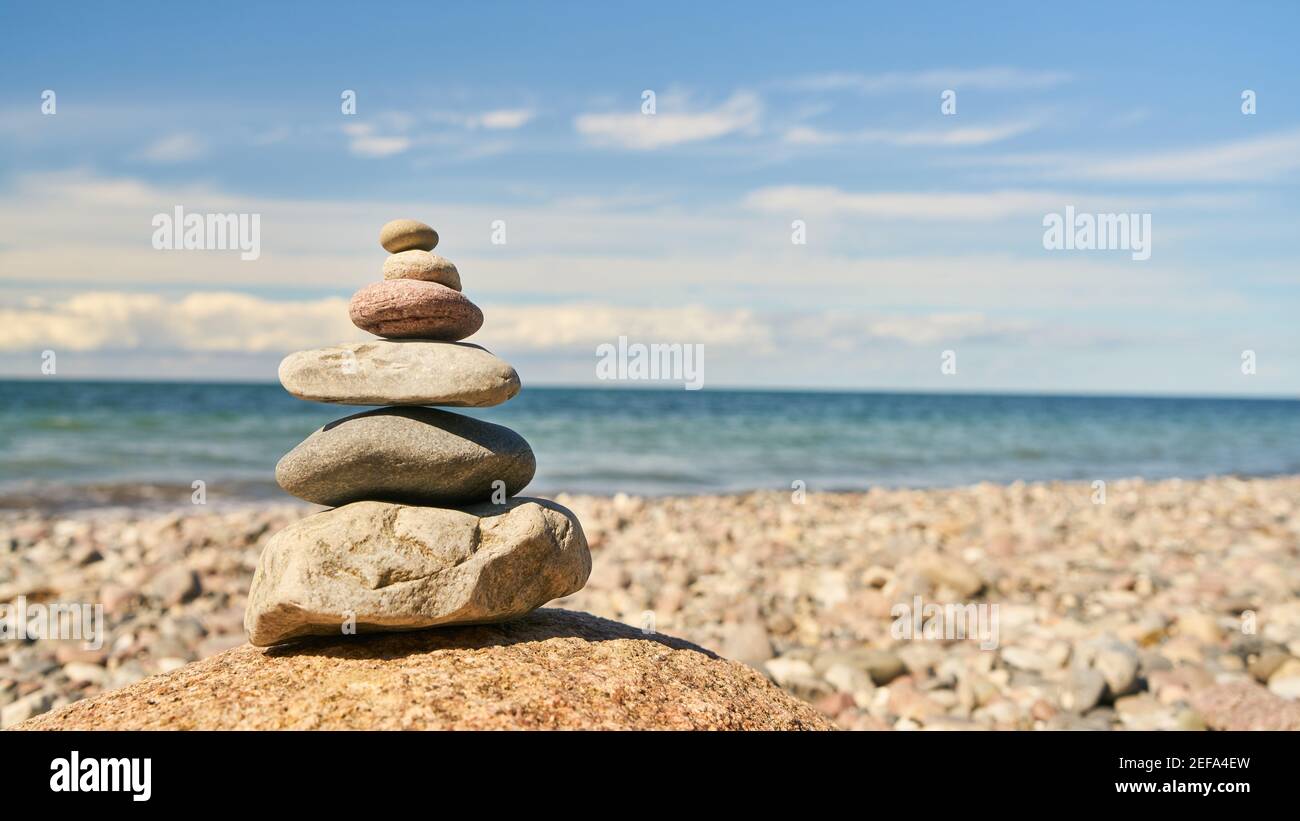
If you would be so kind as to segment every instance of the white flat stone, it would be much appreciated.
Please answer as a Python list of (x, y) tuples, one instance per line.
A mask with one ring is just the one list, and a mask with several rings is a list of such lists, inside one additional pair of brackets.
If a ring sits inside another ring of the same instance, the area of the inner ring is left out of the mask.
[(483, 407), (501, 404), (516, 395), (520, 388), (519, 377), (513, 367), (477, 345), (419, 340), (376, 340), (297, 352), (286, 357), (279, 366), (279, 380), (289, 393), (304, 400), (353, 405), (439, 405), (451, 407)]

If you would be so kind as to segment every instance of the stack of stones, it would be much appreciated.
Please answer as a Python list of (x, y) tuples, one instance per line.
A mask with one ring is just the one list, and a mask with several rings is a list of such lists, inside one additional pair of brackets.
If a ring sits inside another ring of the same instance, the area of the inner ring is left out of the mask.
[(293, 395), (309, 401), (385, 407), (342, 418), (320, 428), (280, 460), (275, 473), (279, 485), (294, 496), (332, 508), (306, 517), (271, 537), (262, 554), (251, 586), (245, 624), (253, 645), (267, 646), (310, 635), (421, 629), (441, 625), (495, 622), (518, 617), (553, 599), (574, 593), (585, 584), (592, 562), (580, 524), (570, 511), (549, 501), (515, 497), (534, 476), (535, 458), (526, 440), (508, 428), (428, 406), (483, 407), (501, 404), (519, 393), (516, 370), (480, 346), (459, 342), (482, 326), (483, 312), (462, 294), (459, 274), (454, 264), (432, 252), (439, 238), (432, 228), (415, 220), (396, 220), (382, 227), (380, 242), (391, 255), (383, 266), (384, 279), (356, 292), (349, 308), (353, 324), (384, 339), (293, 353), (279, 365), (280, 383)]

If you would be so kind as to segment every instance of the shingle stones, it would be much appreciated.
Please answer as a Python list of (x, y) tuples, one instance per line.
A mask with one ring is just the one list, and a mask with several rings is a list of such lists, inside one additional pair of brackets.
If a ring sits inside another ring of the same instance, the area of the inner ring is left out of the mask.
[(253, 580), (244, 622), (252, 643), (266, 647), (305, 636), (400, 630), (512, 619), (583, 587), (590, 571), (590, 554), (579, 522), (570, 511), (550, 502), (513, 497), (531, 481), (536, 467), (531, 447), (518, 433), (499, 425), (426, 406), (487, 407), (507, 401), (521, 389), (515, 369), (477, 345), (456, 342), (480, 328), (482, 312), (460, 293), (460, 275), (452, 263), (429, 253), (439, 240), (431, 227), (412, 220), (397, 220), (382, 229), (381, 242), (391, 253), (383, 281), (365, 287), (352, 298), (351, 314), (358, 327), (402, 340), (380, 340), (292, 353), (280, 364), (280, 380), (290, 394), (313, 401), (384, 407), (339, 419), (317, 430), (280, 460), (275, 475), (282, 488), (298, 497), (333, 508), (291, 525), (268, 542)]

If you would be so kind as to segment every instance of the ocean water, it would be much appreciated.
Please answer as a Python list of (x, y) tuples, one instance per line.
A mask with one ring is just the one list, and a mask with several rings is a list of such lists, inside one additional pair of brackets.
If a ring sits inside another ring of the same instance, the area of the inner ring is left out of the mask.
[[(529, 387), (504, 406), (463, 412), (513, 427), (533, 444), (539, 467), (531, 491), (673, 494), (790, 487), (797, 479), (816, 490), (863, 489), (875, 486), (950, 486), (985, 481), (1185, 477), (1300, 473), (1300, 400), (1265, 400), (703, 390), (579, 389)], [(361, 409), (295, 400), (277, 385), (76, 382), (53, 380), (0, 381), (0, 498), (40, 498), (84, 486), (123, 490), (144, 485), (183, 487), (187, 501), (191, 481), (203, 479), (212, 498), (287, 498), (272, 482), (276, 460), (321, 424)]]

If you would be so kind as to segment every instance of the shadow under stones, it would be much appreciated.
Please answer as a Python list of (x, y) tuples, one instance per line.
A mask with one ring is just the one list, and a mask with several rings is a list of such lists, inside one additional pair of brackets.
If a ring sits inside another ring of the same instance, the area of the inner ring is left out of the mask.
[(297, 656), (301, 655), (359, 659), (393, 659), (441, 650), (480, 649), (543, 641), (555, 638), (578, 638), (590, 642), (631, 639), (656, 642), (672, 649), (698, 652), (712, 659), (721, 658), (713, 652), (687, 641), (656, 633), (644, 633), (640, 629), (583, 612), (543, 607), (512, 621), (477, 625), (459, 625), (427, 628), (419, 630), (361, 634), (350, 636), (308, 637), (263, 649), (267, 657)]

